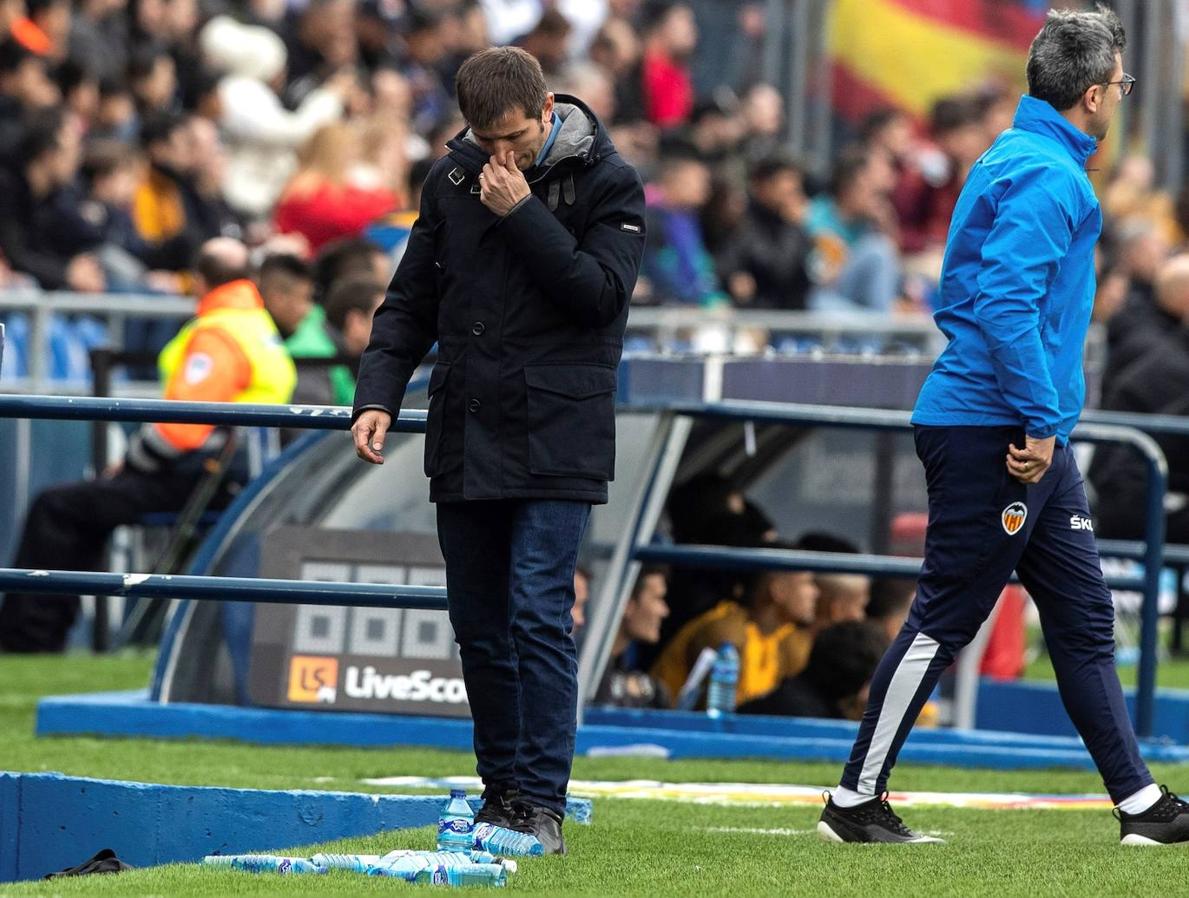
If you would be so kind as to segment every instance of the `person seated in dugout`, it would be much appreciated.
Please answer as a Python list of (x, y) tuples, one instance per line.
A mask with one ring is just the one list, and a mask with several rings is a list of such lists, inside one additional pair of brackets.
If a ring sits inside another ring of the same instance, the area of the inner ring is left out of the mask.
[[(41, 492), (30, 505), (13, 565), (18, 568), (102, 571), (106, 541), (115, 527), (138, 523), (146, 512), (179, 512), (227, 444), (227, 432), (208, 424), (146, 423), (132, 436), (124, 460), (93, 480), (53, 486)], [(195, 265), (197, 313), (161, 352), (158, 364), (167, 400), (279, 404), (289, 402), (297, 378), (294, 365), (255, 285), (249, 279), (249, 252), (242, 242), (222, 236), (203, 243)], [(9, 592), (0, 603), (0, 652), (62, 652), (80, 605), (78, 595), (55, 596)], [(211, 508), (223, 508), (247, 477), (247, 468), (239, 457), (231, 463), (220, 491), (211, 499)]]
[(785, 678), (771, 693), (738, 706), (738, 713), (857, 720), (862, 717), (872, 676), (889, 643), (881, 626), (869, 621), (848, 621), (828, 627), (820, 632), (815, 640), (804, 670), (795, 676)]
[[(760, 573), (751, 579), (743, 601), (725, 600), (688, 623), (663, 649), (651, 672), (675, 696), (680, 691), (702, 650), (732, 643), (739, 652), (740, 664), (737, 701), (741, 703), (766, 694), (785, 678), (797, 674), (804, 668), (810, 652), (818, 591), (812, 574), (805, 571), (770, 570)], [(764, 548), (803, 549), (802, 544), (776, 541), (762, 544)]]
[[(866, 575), (850, 573), (817, 573), (814, 578), (818, 589), (818, 598), (815, 608), (815, 630), (820, 631), (837, 623), (863, 620), (870, 595), (870, 578)], [(810, 532), (802, 535), (798, 540), (799, 548), (809, 551), (857, 554), (860, 548), (848, 539), (821, 532)]]
[(660, 637), (661, 622), (670, 614), (666, 601), (668, 569), (661, 567), (645, 567), (640, 574), (623, 613), (607, 667), (595, 697), (596, 704), (636, 708), (669, 708), (672, 704), (672, 693), (659, 680), (640, 669), (636, 661), (638, 645), (656, 644)]

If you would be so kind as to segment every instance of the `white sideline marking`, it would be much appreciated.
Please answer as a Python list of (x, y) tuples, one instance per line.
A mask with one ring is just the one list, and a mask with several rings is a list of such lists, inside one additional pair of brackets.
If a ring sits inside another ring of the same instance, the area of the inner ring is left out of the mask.
[[(823, 793), (834, 787), (755, 783), (670, 783), (652, 780), (606, 781), (571, 780), (569, 788), (571, 793), (584, 797), (661, 800), (717, 805), (764, 807), (794, 805), (823, 805)], [(888, 799), (897, 807), (932, 806), (987, 810), (1048, 810), (1052, 809), (1109, 810), (1114, 804), (1103, 794), (1062, 795), (1015, 793), (891, 792)], [(476, 777), (431, 778), (408, 776), (363, 779), (364, 784), (379, 786), (416, 787), (439, 789), (458, 788), (482, 790), (482, 782)]]

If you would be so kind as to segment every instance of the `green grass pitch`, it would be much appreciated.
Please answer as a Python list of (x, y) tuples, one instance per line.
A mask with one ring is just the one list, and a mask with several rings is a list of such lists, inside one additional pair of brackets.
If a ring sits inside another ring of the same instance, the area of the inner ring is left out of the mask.
[[(1117, 824), (1107, 813), (1074, 811), (1012, 812), (919, 808), (905, 812), (909, 824), (949, 839), (945, 846), (834, 846), (819, 842), (813, 831), (818, 811), (807, 807), (728, 807), (619, 799), (596, 799), (594, 826), (567, 826), (570, 856), (525, 861), (506, 892), (537, 895), (662, 896), (891, 896), (1091, 896), (1189, 893), (1189, 852), (1172, 849), (1123, 849), (1117, 845)], [(79, 775), (158, 782), (264, 788), (324, 788), (368, 791), (359, 779), (399, 774), (437, 776), (473, 773), (470, 755), (442, 751), (264, 747), (222, 743), (32, 737), (34, 710), (39, 695), (137, 687), (146, 683), (152, 659), (136, 655), (116, 657), (23, 658), (0, 655), (0, 770), (52, 770)], [(303, 895), (350, 896), (420, 888), (347, 874), (287, 878), (175, 865), (123, 874), (44, 883), (0, 884), (0, 896), (142, 896)], [(734, 781), (832, 784), (839, 773), (835, 765), (752, 761), (673, 761), (579, 758), (574, 776), (593, 779), (653, 778), (674, 781)], [(1066, 770), (1022, 772), (971, 771), (904, 765), (893, 780), (899, 790), (1092, 792), (1102, 789), (1094, 773)], [(319, 850), (378, 853), (397, 847), (433, 847), (431, 828), (317, 846), (293, 846), (299, 855)], [(1189, 792), (1189, 765), (1156, 768), (1157, 779)], [(80, 859), (102, 846), (80, 846)]]

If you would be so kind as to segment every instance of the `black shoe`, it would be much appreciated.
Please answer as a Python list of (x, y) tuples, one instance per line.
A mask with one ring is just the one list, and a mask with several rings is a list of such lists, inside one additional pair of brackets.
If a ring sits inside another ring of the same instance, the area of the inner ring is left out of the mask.
[(828, 797), (816, 830), (823, 839), (830, 842), (845, 843), (944, 843), (941, 839), (916, 833), (904, 825), (901, 820), (892, 810), (885, 794), (850, 808), (839, 807)]
[(511, 828), (517, 816), (514, 805), (519, 793), (514, 787), (510, 787), (498, 785), (487, 785), (482, 794), (483, 804), (475, 817), (475, 824), (485, 823), (505, 828)]
[(1189, 844), (1189, 804), (1161, 785), (1162, 796), (1151, 808), (1140, 814), (1128, 814), (1116, 809), (1115, 814), (1121, 825), (1121, 845), (1137, 846)]
[(545, 807), (532, 805), (526, 802), (520, 801), (514, 805), (518, 815), (510, 827), (514, 830), (534, 836), (542, 844), (543, 854), (567, 854), (562, 832), (562, 816)]

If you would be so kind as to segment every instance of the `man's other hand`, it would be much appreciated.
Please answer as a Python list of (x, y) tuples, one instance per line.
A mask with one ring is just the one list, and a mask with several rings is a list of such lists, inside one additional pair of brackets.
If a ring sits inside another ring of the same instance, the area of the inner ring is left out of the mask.
[(1040, 481), (1051, 465), (1055, 444), (1055, 437), (1039, 438), (1026, 436), (1024, 449), (1010, 444), (1006, 461), (1009, 473), (1020, 482), (1027, 484), (1034, 484)]
[(516, 205), (531, 194), (526, 178), (516, 165), (514, 151), (508, 150), (502, 157), (492, 156), (484, 166), (479, 176), (480, 200), (488, 209), (501, 218), (509, 214)]
[(387, 432), (391, 424), (392, 417), (388, 412), (377, 409), (369, 409), (361, 413), (351, 428), (355, 446), (358, 457), (372, 464), (383, 464), (382, 450)]

